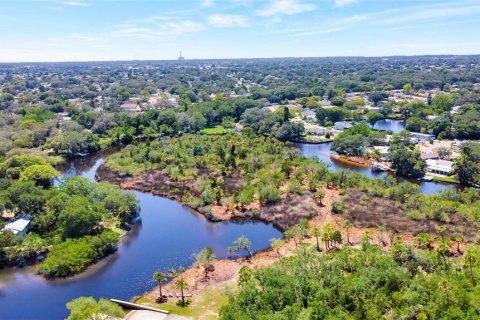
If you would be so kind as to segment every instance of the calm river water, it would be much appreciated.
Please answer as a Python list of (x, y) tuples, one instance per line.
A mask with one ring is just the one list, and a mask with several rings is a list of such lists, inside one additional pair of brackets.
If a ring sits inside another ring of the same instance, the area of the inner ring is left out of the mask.
[[(330, 165), (330, 170), (335, 171), (342, 169), (350, 169), (361, 173), (371, 178), (384, 178), (389, 173), (383, 172), (372, 172), (370, 168), (363, 168), (342, 163), (331, 160), (329, 156), (332, 143), (316, 144), (310, 144), (296, 143), (292, 145), (299, 149), (302, 155), (309, 157), (317, 157), (322, 161)], [(455, 185), (435, 182), (417, 181), (411, 181), (418, 184), (419, 184), (421, 193), (428, 194), (436, 193), (450, 187), (455, 187)], [(385, 119), (387, 120), (378, 121), (374, 126), (375, 129), (382, 130), (388, 130), (397, 133), (405, 129), (403, 120), (395, 120)]]
[[(257, 251), (268, 247), (270, 238), (281, 237), (281, 233), (271, 225), (251, 222), (242, 224), (230, 222), (212, 223), (172, 200), (140, 192), (134, 192), (140, 200), (141, 212), (141, 222), (134, 226), (121, 243), (118, 252), (108, 257), (81, 275), (65, 280), (47, 281), (35, 275), (33, 268), (0, 270), (0, 319), (61, 319), (67, 317), (66, 302), (80, 296), (88, 296), (123, 299), (127, 300), (156, 286), (150, 279), (155, 271), (166, 271), (172, 267), (187, 266), (192, 263), (192, 254), (208, 246), (212, 247), (220, 258), (228, 257), (227, 248), (239, 235), (246, 235), (252, 242), (253, 249)], [(333, 162), (329, 157), (331, 143), (326, 144), (295, 144), (304, 156), (311, 157), (315, 156), (329, 164), (331, 170), (352, 169), (373, 178), (385, 177), (386, 173), (375, 173), (368, 169), (349, 166)], [(103, 154), (97, 155), (68, 163), (62, 170), (62, 176), (80, 175), (93, 180), (97, 169), (103, 161)], [(385, 120), (376, 124), (374, 128), (396, 132), (403, 130), (403, 122), (396, 120)], [(421, 191), (426, 194), (434, 193), (449, 187), (450, 185), (432, 182), (420, 182)]]
[[(235, 223), (231, 222), (211, 223), (173, 200), (139, 192), (134, 192), (140, 200), (141, 212), (141, 222), (134, 226), (122, 242), (117, 253), (106, 258), (83, 274), (66, 280), (46, 281), (34, 274), (33, 268), (1, 270), (0, 275), (0, 319), (63, 319), (69, 314), (65, 307), (66, 302), (80, 296), (87, 296), (124, 299), (128, 299), (152, 289), (156, 284), (150, 280), (155, 271), (166, 271), (172, 267), (189, 266), (192, 262), (192, 254), (208, 246), (214, 248), (217, 256), (223, 258), (228, 257), (227, 247), (241, 235), (246, 235), (252, 242), (252, 248), (256, 251), (269, 247), (269, 238), (282, 237), (281, 233), (271, 225), (262, 223)], [(98, 156), (72, 162), (61, 171), (64, 176), (79, 175), (94, 179), (95, 172), (104, 159)]]

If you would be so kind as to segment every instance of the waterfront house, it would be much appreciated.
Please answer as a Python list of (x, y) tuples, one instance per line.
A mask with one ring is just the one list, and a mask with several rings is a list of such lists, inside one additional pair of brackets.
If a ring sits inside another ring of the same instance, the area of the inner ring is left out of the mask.
[(350, 128), (354, 126), (353, 122), (344, 121), (334, 122), (334, 129), (339, 131), (343, 131)]
[(426, 162), (426, 170), (429, 172), (433, 173), (447, 176), (452, 174), (453, 172), (453, 163), (452, 161), (437, 159), (427, 159)]
[(12, 219), (8, 221), (4, 228), (3, 227), (2, 232), (6, 230), (10, 230), (11, 231), (17, 236), (21, 238), (25, 236), (28, 231), (31, 220), (31, 217), (25, 214), (24, 214)]
[(430, 159), (438, 159), (439, 157), (438, 153), (432, 152), (422, 152), (420, 155), (421, 159), (425, 160)]
[(315, 121), (316, 123), (317, 119), (316, 114), (314, 110), (308, 108), (304, 108), (302, 112), (302, 118), (305, 120)]
[(435, 138), (435, 136), (431, 134), (426, 134), (415, 132), (411, 132), (411, 134), (410, 134), (412, 139), (416, 139), (418, 141), (429, 141), (429, 142), (434, 140)]
[(389, 147), (387, 146), (373, 146), (374, 150), (376, 150), (383, 156), (387, 156), (389, 152)]

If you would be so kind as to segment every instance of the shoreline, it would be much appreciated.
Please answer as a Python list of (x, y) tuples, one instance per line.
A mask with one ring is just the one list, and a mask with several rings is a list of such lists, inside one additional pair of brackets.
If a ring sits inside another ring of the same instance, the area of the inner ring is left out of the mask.
[[(209, 221), (214, 223), (223, 221), (242, 222), (262, 222), (267, 224), (271, 224), (280, 231), (285, 231), (303, 219), (309, 220), (317, 215), (318, 207), (313, 199), (313, 195), (309, 192), (305, 192), (301, 195), (290, 195), (281, 199), (278, 203), (267, 205), (262, 205), (257, 200), (244, 207), (239, 207), (237, 203), (233, 208), (223, 204), (216, 204), (211, 206), (211, 212), (204, 212), (192, 206), (185, 202), (184, 195), (193, 194), (195, 190), (190, 190), (185, 183), (180, 187), (176, 185), (170, 186), (169, 190), (160, 190), (155, 187), (158, 179), (165, 178), (161, 170), (148, 171), (136, 176), (125, 176), (103, 164), (96, 171), (95, 177), (99, 182), (104, 181), (119, 185), (122, 190), (128, 190), (146, 193), (174, 200), (190, 210), (205, 217)], [(285, 214), (286, 209), (290, 210), (291, 214)], [(260, 213), (257, 214), (251, 214), (256, 211)], [(315, 204), (312, 208), (312, 203)]]
[[(168, 283), (162, 284), (162, 294), (167, 296), (166, 300), (158, 303), (158, 286), (156, 285), (150, 290), (139, 296), (132, 297), (130, 301), (169, 310), (174, 314), (177, 310), (181, 316), (202, 307), (204, 296), (211, 297), (212, 291), (222, 291), (226, 294), (234, 292), (237, 288), (238, 275), (241, 267), (246, 266), (250, 268), (269, 266), (281, 259), (293, 255), (300, 244), (316, 245), (316, 237), (308, 236), (297, 243), (292, 239), (288, 240), (280, 247), (274, 249), (270, 247), (255, 253), (250, 260), (243, 257), (232, 259), (219, 259), (212, 262), (213, 267), (208, 279), (204, 278), (203, 268), (194, 263), (183, 272), (181, 276), (188, 283), (189, 288), (186, 292), (191, 303), (188, 307), (182, 309), (174, 306), (179, 299), (175, 283), (176, 278), (171, 278)], [(322, 230), (327, 224), (332, 224), (334, 228), (340, 231), (345, 243), (347, 238), (347, 232), (342, 226), (344, 216), (332, 213), (332, 205), (340, 196), (340, 190), (329, 190), (318, 215), (309, 220), (310, 227), (317, 227)], [(388, 250), (391, 244), (386, 231), (380, 231), (376, 228), (356, 226), (349, 228), (348, 235), (352, 248), (360, 248), (363, 234), (368, 230), (373, 234), (370, 243), (378, 245), (384, 250)], [(400, 234), (405, 243), (413, 244), (414, 240), (413, 236), (406, 234)], [(321, 251), (317, 254), (325, 254), (324, 244), (322, 240), (320, 245)], [(221, 308), (217, 307), (213, 312), (218, 313)], [(200, 317), (199, 319), (211, 319), (208, 317)], [(381, 238), (387, 239), (381, 243)], [(331, 250), (337, 250), (337, 247)]]

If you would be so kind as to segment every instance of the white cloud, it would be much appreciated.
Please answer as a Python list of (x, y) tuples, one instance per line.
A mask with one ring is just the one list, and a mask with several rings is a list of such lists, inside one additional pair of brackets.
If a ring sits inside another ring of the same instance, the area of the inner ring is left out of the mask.
[(209, 24), (215, 27), (232, 27), (236, 26), (240, 27), (244, 27), (248, 26), (248, 20), (246, 17), (239, 15), (234, 15), (222, 14), (220, 15), (212, 15), (208, 17), (208, 20)]
[(337, 7), (341, 7), (357, 2), (357, 0), (334, 0), (334, 6)]
[(211, 7), (215, 5), (215, 0), (201, 0), (201, 5), (204, 7)]
[(313, 4), (309, 3), (303, 3), (296, 0), (272, 0), (271, 4), (267, 7), (261, 10), (257, 11), (257, 16), (264, 16), (287, 15), (292, 15), (310, 11), (314, 10), (317, 7)]
[(462, 7), (450, 6), (441, 6), (437, 7), (431, 7), (417, 8), (417, 10), (411, 10), (402, 14), (392, 15), (391, 16), (379, 19), (374, 23), (381, 25), (394, 25), (422, 21), (429, 21), (439, 19), (450, 18), (470, 15), (480, 13), (480, 6), (466, 6)]
[(62, 1), (60, 2), (61, 4), (69, 6), (84, 7), (90, 6), (90, 4), (85, 2), (79, 1), (69, 0), (71, 1)]
[(201, 23), (189, 20), (182, 21), (174, 21), (168, 22), (158, 25), (154, 25), (134, 24), (130, 23), (117, 25), (117, 29), (110, 34), (115, 36), (119, 36), (143, 38), (147, 39), (164, 37), (174, 35), (179, 35), (187, 33), (192, 33), (201, 31), (205, 29), (205, 25)]

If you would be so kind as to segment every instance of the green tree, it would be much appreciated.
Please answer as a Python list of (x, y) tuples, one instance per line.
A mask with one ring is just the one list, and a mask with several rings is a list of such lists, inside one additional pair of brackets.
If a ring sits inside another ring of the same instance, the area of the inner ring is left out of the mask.
[(51, 187), (54, 179), (59, 177), (60, 173), (51, 166), (52, 165), (46, 164), (48, 165), (33, 165), (26, 168), (20, 175), (20, 181), (34, 181), (37, 185), (41, 186), (45, 189)]
[(323, 232), (321, 236), (322, 239), (325, 243), (325, 251), (328, 252), (330, 248), (331, 242), (332, 244), (332, 239), (334, 231), (333, 226), (329, 223), (325, 225)]
[(185, 290), (188, 290), (189, 287), (187, 282), (182, 278), (180, 278), (175, 281), (175, 288), (181, 292), (181, 306), (186, 306), (185, 297)]
[(251, 242), (246, 236), (242, 235), (233, 242), (233, 246), (229, 247), (229, 252), (234, 253), (236, 253), (243, 250), (247, 252), (249, 260), (250, 259), (252, 258), (251, 246)]
[(467, 143), (462, 144), (461, 155), (454, 161), (454, 169), (459, 180), (463, 185), (474, 185), (480, 182), (480, 143)]
[(374, 126), (377, 122), (385, 119), (385, 116), (382, 114), (378, 112), (371, 112), (367, 114), (367, 119), (368, 123), (372, 126)]
[(467, 248), (463, 256), (463, 262), (464, 266), (468, 267), (468, 268), (470, 272), (471, 280), (474, 286), (476, 285), (476, 279), (474, 271), (474, 266), (475, 268), (478, 263), (478, 259), (473, 249), (474, 248), (468, 247), (470, 248)]
[(349, 230), (353, 227), (352, 223), (348, 220), (346, 218), (343, 222), (343, 227), (346, 231), (347, 240), (347, 244), (351, 244), (350, 241), (349, 234)]
[(102, 214), (98, 210), (98, 206), (89, 202), (86, 198), (76, 196), (71, 198), (58, 217), (58, 225), (62, 232), (63, 238), (78, 238), (88, 234), (92, 234), (96, 232), (96, 227), (100, 224)]
[(319, 188), (315, 193), (314, 196), (315, 199), (319, 204), (322, 208), (324, 206), (322, 200), (323, 200), (325, 196), (325, 192), (324, 190)]
[(420, 233), (416, 236), (415, 237), (415, 246), (421, 249), (431, 249), (432, 247), (433, 240), (434, 240), (432, 235), (429, 233)]
[(66, 304), (66, 306), (70, 313), (67, 320), (112, 320), (120, 318), (124, 318), (125, 314), (122, 308), (118, 305), (105, 299), (101, 299), (97, 302), (93, 297), (81, 297), (71, 301)]
[(321, 251), (319, 243), (319, 238), (322, 234), (318, 228), (316, 227), (315, 226), (312, 230), (312, 234), (316, 239), (316, 248), (319, 253)]
[(418, 117), (414, 116), (409, 118), (408, 118), (405, 124), (406, 129), (410, 131), (417, 132), (421, 132), (422, 127), (424, 126), (424, 122)]
[(385, 98), (388, 96), (383, 92), (381, 91), (373, 91), (375, 92), (371, 92), (369, 96), (370, 101), (372, 101), (373, 102), (375, 106)]
[(404, 93), (406, 94), (410, 94), (412, 90), (413, 89), (412, 84), (408, 83), (405, 83), (403, 86)]
[(245, 286), (251, 280), (252, 276), (252, 272), (250, 268), (249, 267), (244, 265), (244, 266), (241, 267), (239, 271), (239, 276), (238, 283), (239, 287)]
[(212, 263), (216, 258), (216, 256), (212, 248), (209, 247), (205, 248), (197, 254), (195, 256), (196, 262), (203, 266), (205, 275), (205, 278), (208, 279), (208, 274), (212, 267)]
[(155, 272), (153, 276), (153, 280), (157, 282), (158, 284), (159, 296), (159, 300), (162, 301), (163, 299), (162, 289), (162, 285), (167, 279), (166, 275), (164, 273), (160, 272)]
[(454, 104), (452, 97), (448, 94), (438, 94), (433, 97), (432, 102), (432, 107), (441, 112), (450, 112)]
[(424, 176), (425, 161), (420, 157), (420, 152), (416, 151), (418, 150), (413, 151), (405, 147), (396, 148), (389, 152), (389, 157), (392, 163), (392, 167), (395, 171), (397, 175), (409, 178), (419, 178)]
[(36, 155), (20, 155), (14, 156), (8, 158), (0, 164), (0, 177), (15, 179), (19, 179), (22, 172), (27, 168), (34, 165), (49, 165), (47, 161), (43, 157)]

